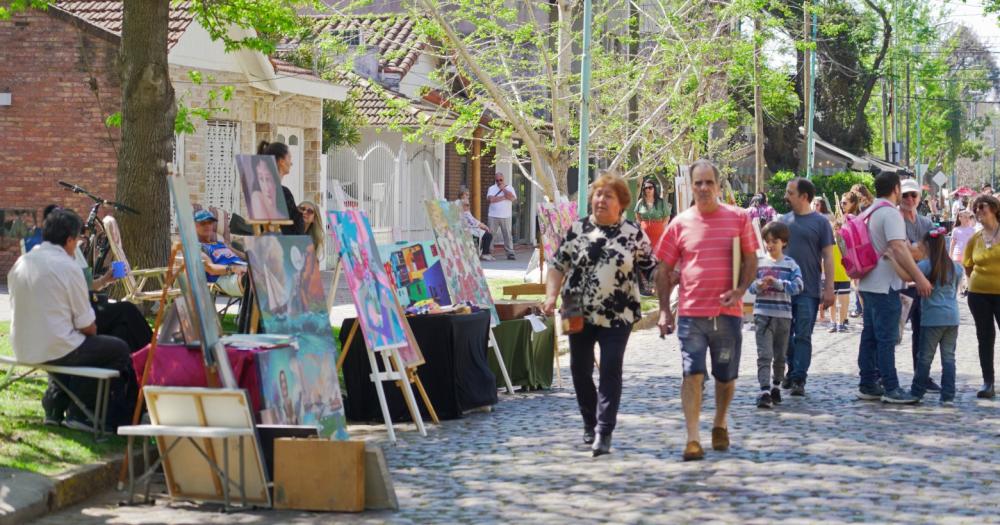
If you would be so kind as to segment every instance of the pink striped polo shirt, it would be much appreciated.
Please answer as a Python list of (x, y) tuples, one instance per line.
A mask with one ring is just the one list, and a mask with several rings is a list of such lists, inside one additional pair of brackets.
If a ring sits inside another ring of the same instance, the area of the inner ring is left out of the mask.
[(720, 296), (732, 288), (732, 239), (739, 236), (742, 253), (752, 252), (757, 249), (757, 241), (747, 212), (740, 208), (720, 203), (718, 210), (708, 214), (701, 214), (695, 205), (677, 216), (668, 226), (656, 251), (656, 256), (665, 263), (680, 268), (679, 316), (714, 318), (721, 315), (743, 316), (742, 301), (728, 308), (722, 308)]

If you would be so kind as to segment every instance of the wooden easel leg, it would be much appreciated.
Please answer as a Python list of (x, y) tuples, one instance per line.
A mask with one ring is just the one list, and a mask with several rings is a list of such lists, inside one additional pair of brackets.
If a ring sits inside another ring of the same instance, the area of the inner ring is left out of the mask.
[(553, 338), (553, 347), (555, 368), (557, 380), (557, 385), (559, 389), (563, 388), (562, 380), (561, 375), (561, 368), (559, 356), (558, 335), (554, 333)]
[(492, 346), (500, 369), (503, 376), (508, 394), (514, 394), (514, 392), (512, 384), (498, 344), (495, 338), (492, 327), (491, 327), (489, 332), (490, 336), (489, 345)]
[(440, 421), (430, 400), (415, 369), (416, 368), (407, 368), (407, 375), (411, 383), (416, 385), (416, 387), (428, 411), (433, 423), (440, 425)]
[(258, 325), (260, 320), (260, 312), (258, 307), (255, 300), (251, 307), (251, 311), (249, 331), (250, 334), (257, 334)]
[(360, 322), (356, 321), (352, 326), (341, 350), (341, 353), (337, 361), (337, 369), (342, 370), (344, 361), (355, 336), (357, 332)]
[(402, 365), (402, 361), (398, 354), (397, 349), (385, 350), (389, 352), (386, 364), (387, 371), (394, 369), (400, 379), (397, 383), (401, 390), (412, 418), (418, 429), (421, 435), (426, 437), (427, 433), (420, 413), (415, 400), (407, 374), (406, 368)]
[(382, 379), (374, 352), (368, 348), (367, 352), (372, 372), (370, 378), (374, 383), (390, 442), (396, 445), (396, 437), (388, 408), (382, 383)]

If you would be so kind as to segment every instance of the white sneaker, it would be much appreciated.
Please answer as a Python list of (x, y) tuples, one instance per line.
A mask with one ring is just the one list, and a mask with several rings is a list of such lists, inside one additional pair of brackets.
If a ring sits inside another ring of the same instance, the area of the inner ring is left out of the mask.
[(494, 261), (495, 259), (492, 255), (488, 254), (481, 256), (481, 260), (488, 261)]

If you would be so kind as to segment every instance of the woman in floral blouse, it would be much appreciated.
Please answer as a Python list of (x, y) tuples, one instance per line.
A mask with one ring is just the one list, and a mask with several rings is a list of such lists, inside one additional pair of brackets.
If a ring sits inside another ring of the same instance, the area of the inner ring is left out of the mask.
[[(641, 317), (638, 278), (640, 272), (651, 273), (656, 265), (649, 239), (635, 223), (624, 219), (622, 213), (632, 200), (627, 185), (621, 177), (604, 173), (590, 187), (590, 203), (592, 214), (574, 222), (556, 253), (547, 277), (546, 298), (543, 308), (547, 314), (552, 315), (560, 291), (563, 298), (564, 317), (569, 315), (567, 304), (578, 304), (583, 318), (583, 329), (569, 336), (572, 375), (579, 407), (584, 423), (583, 442), (592, 445), (593, 456), (610, 453), (612, 431), (615, 427), (622, 387), (622, 367), (625, 349), (633, 326)], [(596, 390), (592, 378), (595, 343), (600, 345), (600, 387)]]

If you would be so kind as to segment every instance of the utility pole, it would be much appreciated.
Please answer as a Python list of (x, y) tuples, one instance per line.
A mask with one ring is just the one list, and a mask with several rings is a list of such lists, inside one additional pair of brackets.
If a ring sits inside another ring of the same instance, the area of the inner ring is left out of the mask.
[(578, 176), (578, 212), (581, 217), (588, 213), (587, 190), (589, 179), (589, 158), (588, 151), (589, 129), (589, 111), (591, 71), (592, 5), (591, 0), (584, 0), (583, 40), (581, 76), (581, 96)]
[(884, 159), (888, 162), (892, 162), (891, 157), (891, 150), (890, 148), (891, 138), (888, 133), (887, 121), (888, 117), (888, 108), (887, 104), (888, 98), (886, 77), (882, 75), (881, 82), (881, 97), (882, 101), (881, 114), (881, 127), (883, 142), (883, 147)]
[(991, 183), (991, 187), (996, 188), (996, 175), (997, 145), (997, 131), (996, 112), (991, 116), (993, 151), (992, 160)]
[[(814, 161), (813, 119), (814, 111), (814, 72), (815, 52), (811, 49), (806, 49), (804, 53), (804, 75), (803, 90), (804, 94), (805, 142), (805, 174), (807, 179), (812, 177)], [(813, 33), (815, 20), (810, 17), (810, 10), (811, 2), (803, 2), (804, 37), (806, 42), (815, 45), (815, 39), (811, 37)]]
[(910, 109), (911, 103), (910, 80), (910, 60), (907, 60), (905, 76), (906, 104), (905, 127), (905, 166), (910, 167), (910, 123), (911, 113)]
[(759, 38), (761, 29), (759, 14), (754, 20), (754, 58), (753, 62), (754, 74), (754, 116), (755, 126), (754, 131), (755, 141), (755, 193), (764, 192), (764, 174), (765, 170), (764, 149), (764, 128), (760, 74), (761, 47)]

